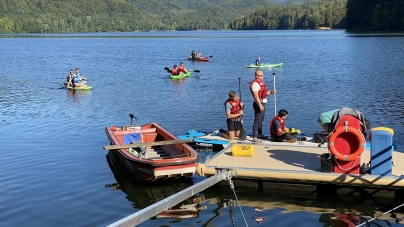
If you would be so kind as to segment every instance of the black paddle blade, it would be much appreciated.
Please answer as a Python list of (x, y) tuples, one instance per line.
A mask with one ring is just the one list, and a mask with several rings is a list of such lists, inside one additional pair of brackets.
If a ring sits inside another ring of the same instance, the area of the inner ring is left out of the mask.
[(199, 73), (201, 71), (199, 70), (194, 70), (193, 72)]
[(242, 141), (246, 140), (246, 133), (243, 127), (243, 125), (241, 129), (240, 128), (239, 140)]
[(168, 67), (164, 67), (164, 68), (166, 71), (170, 70)]
[(212, 58), (214, 56), (212, 55), (208, 57)]

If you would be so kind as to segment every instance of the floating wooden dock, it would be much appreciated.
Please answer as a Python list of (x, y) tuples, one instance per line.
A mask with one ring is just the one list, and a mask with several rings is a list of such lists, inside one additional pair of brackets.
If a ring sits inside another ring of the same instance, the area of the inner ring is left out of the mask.
[[(209, 158), (203, 163), (198, 163), (196, 172), (201, 176), (213, 176), (220, 170), (232, 170), (234, 174), (233, 179), (286, 182), (295, 183), (323, 184), (353, 186), (370, 187), (379, 187), (395, 189), (404, 189), (404, 153), (397, 152), (393, 152), (393, 158), (392, 176), (388, 176), (364, 174), (329, 173), (325, 172), (321, 172), (321, 162), (320, 155), (328, 152), (328, 147), (316, 147), (314, 143), (310, 143), (299, 145), (296, 144), (290, 145), (286, 143), (273, 143), (273, 145), (263, 144), (265, 145), (254, 145), (254, 153), (253, 157), (238, 157), (232, 156), (231, 150), (231, 146), (226, 148), (215, 155)], [(369, 163), (370, 157), (370, 150), (365, 150), (361, 156), (360, 163)]]

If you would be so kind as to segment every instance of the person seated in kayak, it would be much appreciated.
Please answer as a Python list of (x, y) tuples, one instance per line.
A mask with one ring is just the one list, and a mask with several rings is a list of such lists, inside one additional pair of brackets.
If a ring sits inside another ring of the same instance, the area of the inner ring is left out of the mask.
[(67, 84), (65, 85), (72, 87), (73, 87), (72, 78), (73, 74), (74, 76), (74, 71), (71, 69), (69, 73), (66, 78), (67, 82)]
[(175, 66), (174, 64), (173, 69), (171, 69), (171, 74), (174, 75), (179, 75), (179, 71), (176, 64)]
[(221, 133), (221, 136), (229, 140), (234, 140), (234, 137), (239, 137), (241, 128), (242, 127), (241, 122), (241, 118), (243, 114), (243, 113), (244, 104), (240, 100), (236, 93), (237, 92), (231, 91), (229, 93), (229, 97), (224, 104), (227, 118), (228, 132), (225, 132)]
[(191, 57), (190, 55), (191, 59), (195, 59), (196, 58), (196, 54), (195, 54), (194, 50), (192, 50), (191, 55)]
[(68, 82), (73, 84), (72, 88), (73, 87), (79, 87), (86, 86), (86, 81), (80, 81), (79, 77), (75, 74), (73, 74), (70, 81)]
[(273, 142), (288, 142), (293, 143), (297, 141), (297, 134), (289, 134), (286, 132), (290, 129), (285, 126), (285, 121), (288, 114), (288, 111), (281, 109), (278, 113), (278, 115), (271, 120), (270, 123), (270, 134)]
[(80, 70), (81, 69), (77, 68), (75, 70), (75, 74), (79, 77), (80, 81), (82, 80), (86, 80), (86, 78), (85, 77), (81, 75)]
[(259, 55), (255, 62), (255, 65), (260, 66), (261, 65), (260, 60), (260, 58)]
[(204, 57), (200, 51), (199, 49), (198, 52), (196, 56), (197, 60), (198, 59), (204, 58)]
[(180, 62), (180, 66), (178, 67), (179, 73), (180, 74), (184, 73), (188, 73), (188, 71), (185, 67), (183, 62)]

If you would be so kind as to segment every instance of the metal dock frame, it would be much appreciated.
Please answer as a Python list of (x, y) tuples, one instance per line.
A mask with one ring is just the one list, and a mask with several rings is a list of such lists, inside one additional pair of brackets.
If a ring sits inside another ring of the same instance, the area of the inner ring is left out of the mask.
[(194, 195), (214, 185), (223, 180), (233, 176), (234, 171), (230, 170), (220, 170), (218, 173), (194, 185), (167, 198), (145, 208), (112, 224), (108, 225), (108, 227), (131, 227), (135, 226), (174, 206)]

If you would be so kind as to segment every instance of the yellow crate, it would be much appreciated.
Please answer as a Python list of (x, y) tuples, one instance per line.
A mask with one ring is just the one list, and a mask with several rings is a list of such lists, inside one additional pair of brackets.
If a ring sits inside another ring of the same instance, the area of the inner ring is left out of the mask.
[(253, 157), (254, 155), (254, 147), (255, 146), (251, 145), (236, 144), (231, 147), (232, 155), (232, 156), (241, 157)]

